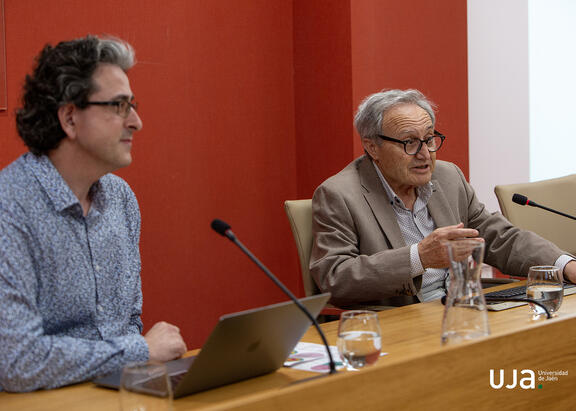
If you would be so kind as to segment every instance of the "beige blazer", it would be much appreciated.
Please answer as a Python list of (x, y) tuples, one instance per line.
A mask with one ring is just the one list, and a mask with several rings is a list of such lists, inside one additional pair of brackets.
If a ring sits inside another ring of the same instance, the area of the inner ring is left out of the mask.
[[(389, 200), (370, 159), (364, 156), (355, 160), (340, 172), (328, 179), (318, 187), (313, 196), (313, 227), (314, 241), (310, 263), (311, 273), (321, 292), (332, 292), (332, 303), (339, 306), (347, 306), (359, 304), (402, 305), (420, 301), (421, 275), (412, 278), (410, 263), (409, 247), (405, 243)], [(433, 192), (428, 204), (428, 209), (437, 227), (457, 224), (462, 221), (466, 227), (475, 228), (486, 241), (485, 262), (508, 274), (517, 275), (526, 275), (531, 265), (553, 264), (560, 255), (565, 254), (555, 245), (533, 233), (516, 228), (498, 212), (490, 214), (478, 199), (459, 168), (454, 164), (438, 160), (432, 178)]]

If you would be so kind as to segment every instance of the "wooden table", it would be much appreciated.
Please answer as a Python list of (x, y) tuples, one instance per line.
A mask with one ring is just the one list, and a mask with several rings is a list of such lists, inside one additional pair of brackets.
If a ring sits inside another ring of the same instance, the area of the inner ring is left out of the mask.
[[(489, 314), (491, 336), (471, 342), (453, 346), (442, 346), (440, 340), (443, 307), (439, 301), (402, 307), (380, 313), (383, 351), (388, 353), (373, 366), (357, 372), (340, 372), (335, 375), (308, 380), (315, 374), (284, 368), (268, 375), (182, 398), (174, 401), (174, 410), (212, 409), (277, 410), (324, 409), (339, 410), (374, 409), (532, 409), (538, 407), (545, 409), (570, 409), (576, 407), (576, 295), (566, 297), (557, 319), (532, 321), (527, 305)], [(0, 393), (0, 410), (118, 410), (118, 393), (86, 383), (59, 389), (23, 394)], [(500, 369), (504, 370), (505, 385), (512, 385), (513, 369), (517, 369), (518, 381), (526, 376), (520, 371), (528, 369), (535, 373), (535, 389), (524, 389), (520, 387), (495, 389), (490, 386), (490, 368), (495, 370), (498, 382)], [(567, 371), (568, 375), (558, 376), (558, 381), (538, 381), (540, 371)], [(337, 322), (323, 324), (329, 343), (334, 346), (336, 342)], [(304, 337), (302, 341), (321, 342), (312, 328)]]

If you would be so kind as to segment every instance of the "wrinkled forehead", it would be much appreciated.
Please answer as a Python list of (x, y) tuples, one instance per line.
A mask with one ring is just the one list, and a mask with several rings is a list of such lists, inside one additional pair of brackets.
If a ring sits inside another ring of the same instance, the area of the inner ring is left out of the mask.
[(427, 111), (415, 104), (402, 103), (392, 107), (383, 113), (382, 122), (382, 132), (389, 132), (404, 133), (411, 132), (427, 132), (433, 130), (434, 125)]

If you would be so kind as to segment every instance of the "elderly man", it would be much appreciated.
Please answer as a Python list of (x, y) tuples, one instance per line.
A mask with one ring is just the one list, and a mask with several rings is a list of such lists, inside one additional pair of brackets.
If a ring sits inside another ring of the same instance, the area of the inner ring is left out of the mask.
[(38, 57), (34, 72), (26, 78), (22, 107), (17, 113), (18, 132), (30, 151), (0, 171), (0, 390), (23, 391), (56, 387), (85, 380), (117, 370), (129, 362), (153, 360), (166, 361), (179, 357), (187, 350), (177, 327), (163, 322), (157, 323), (143, 337), (140, 316), (142, 302), (139, 253), (140, 215), (136, 198), (126, 182), (109, 172), (130, 165), (133, 134), (142, 128), (126, 72), (133, 66), (134, 58), (131, 46), (120, 40), (88, 37), (45, 47)]
[(535, 234), (512, 226), (500, 213), (490, 214), (478, 199), (459, 168), (454, 164), (436, 159), (436, 153), (445, 142), (445, 137), (435, 130), (435, 115), (431, 102), (417, 90), (390, 90), (371, 95), (362, 102), (355, 117), (355, 125), (366, 153), (320, 185), (313, 196), (313, 222), (314, 242), (310, 264), (311, 274), (322, 292), (332, 292), (332, 303), (339, 306), (370, 305), (397, 306), (439, 298), (445, 294), (448, 262), (442, 243), (446, 240), (480, 236), (486, 243), (485, 262), (509, 274), (525, 275), (531, 265), (553, 264), (563, 268), (565, 278), (576, 282), (576, 262), (551, 243)]

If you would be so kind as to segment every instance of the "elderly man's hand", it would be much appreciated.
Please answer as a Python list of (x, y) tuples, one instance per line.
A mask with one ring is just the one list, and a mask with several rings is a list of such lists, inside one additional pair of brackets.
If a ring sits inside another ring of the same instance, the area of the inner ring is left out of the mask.
[(477, 238), (479, 234), (477, 230), (464, 227), (463, 222), (457, 225), (442, 227), (435, 230), (418, 244), (418, 251), (423, 268), (445, 268), (449, 266), (449, 258), (446, 248), (443, 244), (444, 241), (465, 238)]
[(567, 280), (573, 283), (576, 283), (576, 261), (569, 261), (564, 268), (563, 275), (565, 280)]

